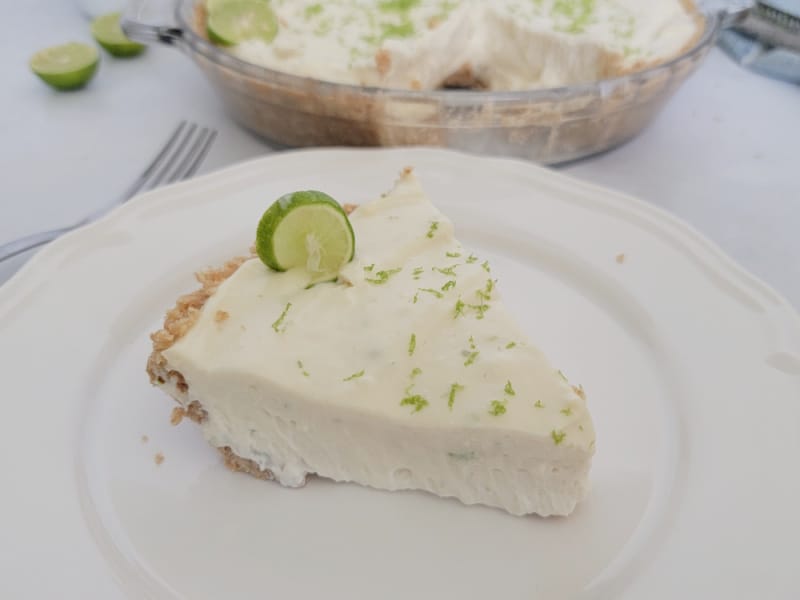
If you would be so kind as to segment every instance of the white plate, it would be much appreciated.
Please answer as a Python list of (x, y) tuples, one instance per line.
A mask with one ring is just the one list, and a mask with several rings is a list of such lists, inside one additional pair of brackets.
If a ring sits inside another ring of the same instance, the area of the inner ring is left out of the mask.
[[(521, 162), (485, 159), (436, 150), (378, 150), (321, 150), (274, 155), (140, 197), (101, 221), (53, 243), (0, 290), (0, 352), (3, 365), (0, 432), (3, 477), (0, 504), (0, 597), (5, 598), (472, 598), (798, 598), (797, 541), (800, 533), (800, 319), (784, 300), (743, 271), (686, 225), (643, 203)], [(461, 241), (493, 260), (506, 299), (532, 337), (569, 376), (586, 387), (598, 434), (591, 495), (569, 519), (520, 518), (419, 493), (387, 493), (318, 479), (295, 491), (226, 471), (193, 424), (169, 426), (170, 401), (148, 383), (144, 370), (149, 336), (179, 293), (194, 288), (191, 272), (247, 250), (264, 207), (285, 191), (319, 187), (345, 202), (363, 202), (386, 190), (404, 165), (413, 165), (430, 196), (455, 222)], [(152, 460), (157, 451), (166, 457), (159, 467)]]

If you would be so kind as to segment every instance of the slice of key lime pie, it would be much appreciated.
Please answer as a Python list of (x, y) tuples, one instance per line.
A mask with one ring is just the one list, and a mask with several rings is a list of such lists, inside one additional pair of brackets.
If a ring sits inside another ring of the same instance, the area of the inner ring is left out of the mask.
[(154, 349), (147, 367), (152, 381), (174, 397), (187, 415), (199, 422), (208, 442), (221, 450), (229, 467), (292, 487), (302, 486), (310, 474), (390, 490), (416, 489), (504, 509), (512, 514), (567, 515), (586, 494), (595, 436), (582, 388), (570, 384), (525, 337), (500, 299), (499, 285), (488, 262), (457, 242), (452, 224), (424, 195), (410, 170), (405, 171), (391, 192), (352, 211), (349, 216), (324, 194), (305, 191), (285, 196), (266, 212), (258, 229), (258, 256), (231, 261), (224, 268), (199, 274), (203, 289), (182, 298), (167, 316), (164, 329), (153, 335)]

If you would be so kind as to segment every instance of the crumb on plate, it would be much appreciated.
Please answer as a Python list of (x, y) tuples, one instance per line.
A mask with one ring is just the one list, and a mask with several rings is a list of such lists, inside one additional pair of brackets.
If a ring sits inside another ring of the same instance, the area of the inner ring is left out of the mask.
[(181, 407), (174, 407), (171, 413), (170, 420), (171, 425), (176, 426), (181, 423), (182, 419), (186, 414), (186, 410)]

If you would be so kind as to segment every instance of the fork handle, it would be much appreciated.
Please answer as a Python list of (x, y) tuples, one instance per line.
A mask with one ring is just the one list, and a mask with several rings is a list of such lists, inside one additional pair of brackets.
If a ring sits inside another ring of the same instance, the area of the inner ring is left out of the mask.
[(77, 228), (80, 224), (75, 225), (32, 234), (12, 241), (4, 244), (0, 245), (0, 263), (24, 252), (35, 248), (45, 244), (68, 232)]

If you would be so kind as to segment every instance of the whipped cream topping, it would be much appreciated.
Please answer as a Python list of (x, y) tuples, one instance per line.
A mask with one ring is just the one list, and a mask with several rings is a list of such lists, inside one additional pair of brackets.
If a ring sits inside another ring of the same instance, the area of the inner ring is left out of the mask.
[(245, 41), (230, 49), (238, 58), (273, 69), (328, 81), (369, 86), (427, 90), (441, 87), (453, 74), (495, 90), (534, 89), (594, 81), (667, 60), (681, 52), (700, 32), (696, 14), (687, 9), (686, 0), (431, 0), (271, 0), (279, 21), (279, 33), (271, 44), (256, 40)]

